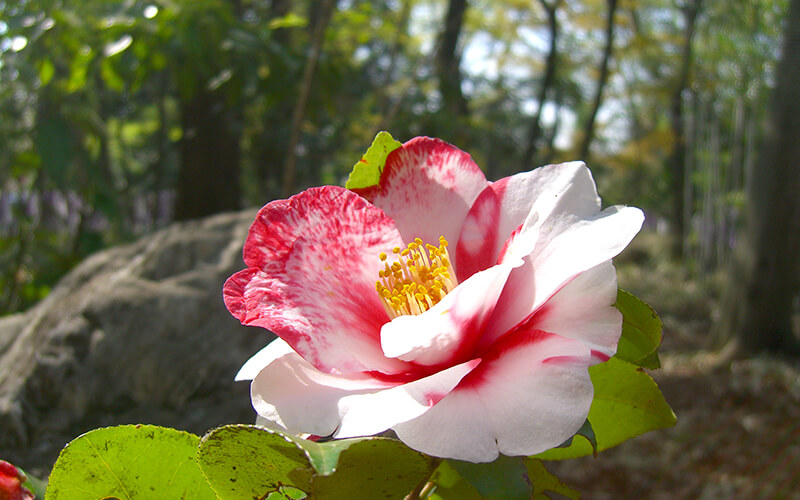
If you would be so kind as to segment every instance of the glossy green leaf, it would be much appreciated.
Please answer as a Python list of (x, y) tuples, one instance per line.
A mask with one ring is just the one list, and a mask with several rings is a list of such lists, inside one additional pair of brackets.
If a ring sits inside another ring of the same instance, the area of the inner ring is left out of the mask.
[(318, 474), (313, 480), (312, 493), (311, 497), (329, 500), (348, 500), (358, 498), (391, 498), (402, 499), (430, 475), (434, 467), (434, 459), (409, 448), (401, 442), (393, 439), (372, 437), (368, 438), (351, 439), (321, 443), (306, 442), (305, 447), (317, 469)]
[(248, 425), (229, 425), (212, 430), (202, 438), (197, 456), (199, 466), (211, 486), (221, 499), (254, 498), (265, 498), (271, 493), (279, 493), (283, 487), (294, 487), (306, 492), (310, 491), (310, 483), (313, 471), (305, 452), (292, 440), (279, 433)]
[(592, 447), (592, 451), (594, 456), (596, 457), (598, 452), (597, 447), (597, 442), (595, 433), (589, 420), (587, 419), (580, 429), (577, 431), (575, 435), (571, 437), (563, 444), (558, 447), (561, 448), (566, 448), (572, 445), (573, 442), (576, 437), (581, 437), (587, 440)]
[(394, 139), (388, 132), (383, 131), (378, 133), (369, 149), (355, 165), (346, 183), (345, 187), (349, 189), (358, 189), (370, 187), (378, 184), (387, 158), (390, 152), (400, 147), (402, 144)]
[(432, 493), (428, 498), (431, 500), (481, 500), (481, 496), (472, 484), (460, 475), (448, 460), (443, 460), (438, 467), (430, 480), (436, 485)]
[(573, 500), (580, 498), (580, 492), (566, 485), (554, 475), (547, 470), (541, 460), (530, 458), (525, 458), (524, 463), (528, 472), (528, 476), (533, 486), (533, 499), (550, 499), (549, 493), (554, 493)]
[(660, 361), (657, 353), (662, 337), (662, 324), (656, 312), (650, 306), (627, 291), (619, 289), (615, 306), (623, 315), (622, 334), (618, 346), (616, 357), (625, 361), (650, 369), (656, 369), (660, 367)]
[(473, 486), (482, 498), (489, 500), (529, 500), (533, 493), (533, 486), (529, 478), (527, 469), (523, 461), (523, 457), (509, 457), (501, 455), (498, 459), (490, 463), (476, 463), (454, 460), (448, 460), (451, 466), (455, 470)]
[(340, 499), (363, 498), (403, 498), (431, 474), (434, 466), (434, 459), (413, 450), (394, 439), (372, 437), (331, 441), (319, 443), (248, 425), (230, 425), (212, 431), (201, 440), (198, 461), (210, 484), (221, 498), (296, 498), (306, 491), (311, 498)]
[[(598, 450), (602, 451), (631, 438), (652, 430), (668, 427), (675, 424), (676, 418), (654, 381), (642, 368), (613, 357), (609, 361), (588, 368), (595, 389), (595, 393), (588, 417), (596, 437)], [(592, 454), (592, 445), (585, 439), (575, 439), (570, 447), (562, 448), (554, 448), (535, 456), (544, 459), (567, 459)]]
[(26, 476), (26, 480), (23, 484), (23, 488), (24, 487), (31, 491), (36, 499), (41, 499), (45, 497), (47, 486), (47, 481), (38, 478), (26, 473), (22, 471)]
[(199, 438), (191, 433), (150, 425), (127, 425), (93, 430), (80, 436), (68, 444), (61, 452), (50, 476), (46, 498), (62, 500), (115, 497), (121, 499), (148, 498), (179, 498), (212, 499), (216, 497), (203, 476), (195, 460)]

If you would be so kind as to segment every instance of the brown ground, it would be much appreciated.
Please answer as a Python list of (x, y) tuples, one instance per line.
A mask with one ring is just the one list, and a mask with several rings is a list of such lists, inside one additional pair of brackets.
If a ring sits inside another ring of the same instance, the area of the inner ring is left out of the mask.
[(598, 459), (588, 458), (549, 465), (549, 469), (570, 485), (582, 491), (584, 499), (728, 499), (775, 498), (800, 499), (800, 360), (782, 359), (761, 355), (748, 359), (724, 362), (719, 354), (705, 350), (714, 315), (718, 314), (712, 291), (716, 288), (712, 280), (700, 285), (680, 268), (634, 253), (638, 264), (623, 261), (619, 266), (620, 285), (653, 305), (664, 321), (664, 339), (661, 350), (662, 368), (651, 373), (678, 417), (676, 426), (637, 437), (599, 455)]

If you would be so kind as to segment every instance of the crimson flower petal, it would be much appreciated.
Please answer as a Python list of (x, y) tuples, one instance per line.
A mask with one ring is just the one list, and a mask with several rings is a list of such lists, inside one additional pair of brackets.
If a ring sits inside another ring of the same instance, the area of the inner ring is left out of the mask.
[[(261, 210), (258, 221), (251, 229), (247, 242), (276, 242), (270, 251), (250, 252), (250, 258), (271, 256), (275, 261), (250, 260), (251, 267), (232, 276), (224, 285), (225, 306), (244, 324), (267, 328), (289, 343), (294, 350), (319, 369), (328, 372), (382, 371), (389, 373), (406, 370), (404, 363), (384, 357), (380, 347), (380, 327), (389, 319), (374, 288), (381, 264), (378, 254), (403, 243), (393, 222), (381, 211), (354, 193), (338, 186), (308, 189), (280, 204), (281, 210), (273, 210), (270, 204)], [(292, 225), (292, 231), (281, 233), (282, 227)], [(262, 234), (272, 230), (279, 234)]]
[(471, 205), (479, 194), (488, 184), (483, 173), (467, 153), (443, 141), (426, 137), (419, 137), (409, 141), (389, 154), (378, 185), (355, 191), (366, 198), (392, 218), (404, 239), (409, 242), (419, 237), (427, 243), (436, 243), (441, 235), (451, 242), (456, 243), (462, 225)]

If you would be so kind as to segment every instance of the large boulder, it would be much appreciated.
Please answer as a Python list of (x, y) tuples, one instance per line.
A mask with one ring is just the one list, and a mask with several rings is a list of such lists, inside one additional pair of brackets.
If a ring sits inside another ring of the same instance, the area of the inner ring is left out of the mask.
[(200, 433), (224, 423), (252, 421), (254, 416), (249, 400), (247, 383), (234, 383), (233, 378), (241, 364), (271, 339), (266, 331), (242, 327), (224, 308), (221, 287), (228, 276), (243, 267), (242, 248), (254, 211), (216, 215), (207, 219), (176, 224), (131, 243), (93, 255), (62, 279), (47, 298), (25, 313), (0, 319), (0, 456), (26, 468), (47, 469), (65, 442), (92, 428), (123, 423), (149, 423), (169, 426)]

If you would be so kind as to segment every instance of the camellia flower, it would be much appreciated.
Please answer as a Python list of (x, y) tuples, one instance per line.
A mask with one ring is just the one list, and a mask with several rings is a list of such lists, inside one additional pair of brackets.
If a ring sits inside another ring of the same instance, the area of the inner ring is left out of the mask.
[(33, 500), (34, 497), (30, 490), (24, 487), (23, 485), (27, 479), (24, 473), (12, 464), (4, 460), (0, 459), (0, 500)]
[(244, 260), (248, 268), (233, 275), (224, 286), (225, 305), (243, 324), (264, 327), (279, 336), (241, 368), (236, 380), (251, 380), (252, 403), (263, 425), (292, 432), (339, 438), (373, 435), (391, 429), (411, 448), (436, 456), (479, 462), (493, 461), (498, 455), (531, 455), (562, 444), (584, 424), (594, 394), (587, 368), (614, 355), (621, 332), (621, 314), (613, 306), (617, 294), (616, 273), (611, 261), (633, 238), (643, 223), (642, 211), (628, 206), (602, 209), (591, 174), (581, 161), (547, 166), (490, 183), (468, 154), (438, 139), (416, 138), (389, 153), (377, 186), (352, 190), (330, 186), (309, 189), (286, 200), (273, 201), (260, 210), (245, 242)]

